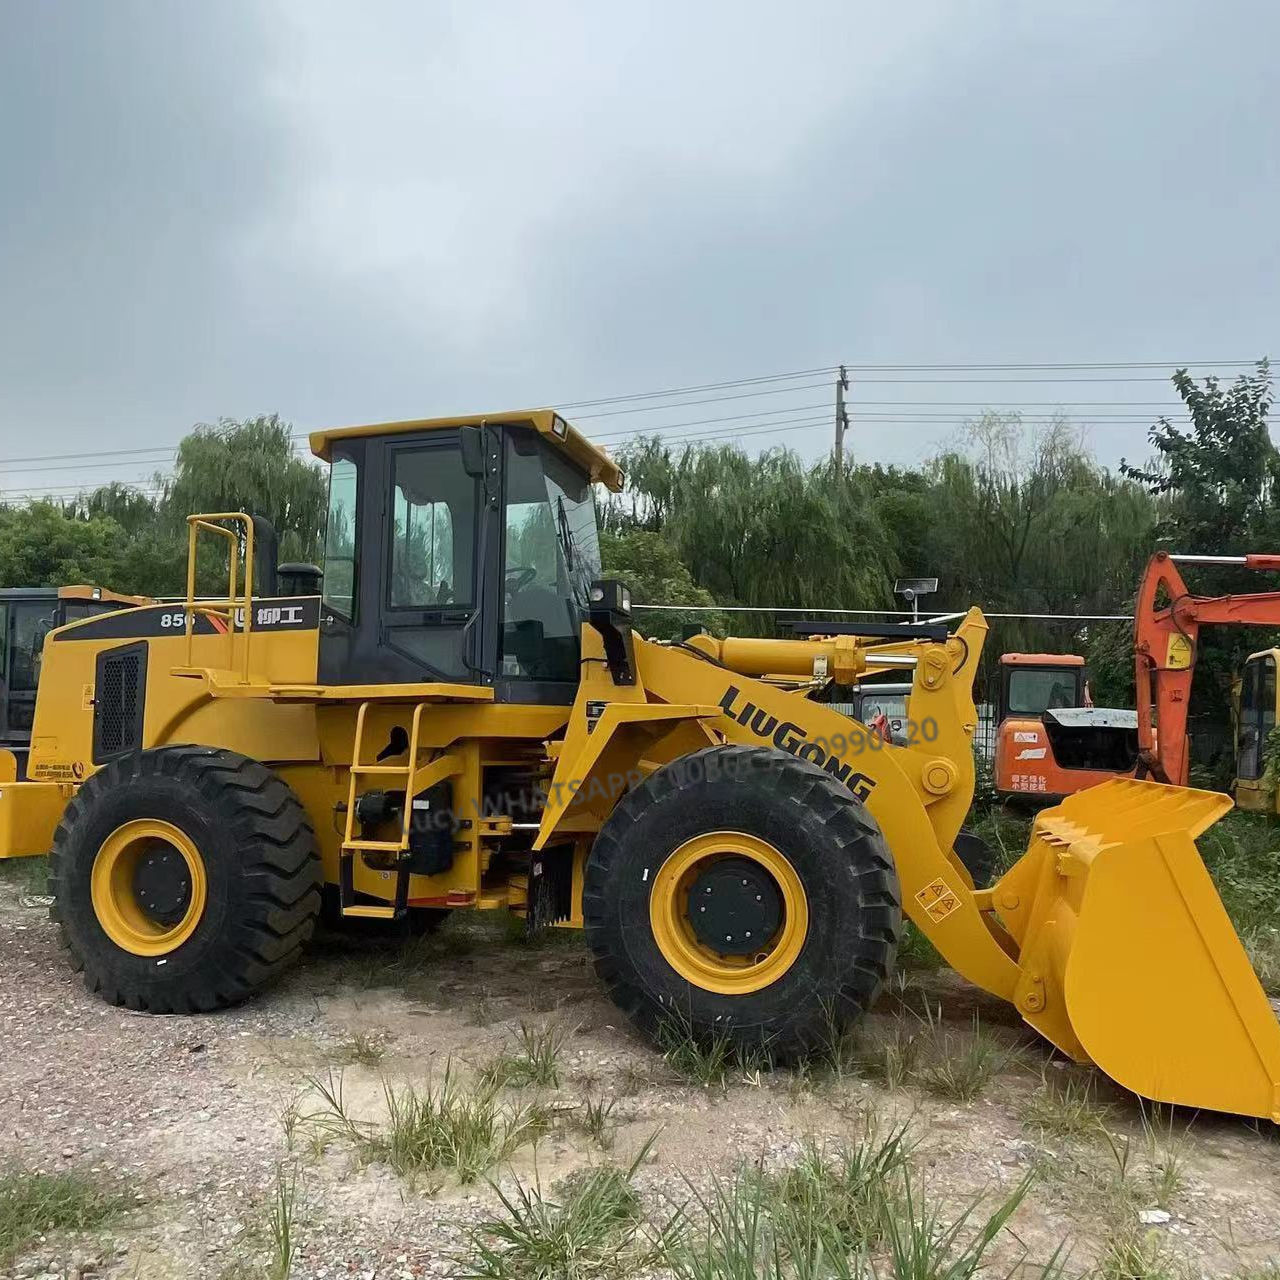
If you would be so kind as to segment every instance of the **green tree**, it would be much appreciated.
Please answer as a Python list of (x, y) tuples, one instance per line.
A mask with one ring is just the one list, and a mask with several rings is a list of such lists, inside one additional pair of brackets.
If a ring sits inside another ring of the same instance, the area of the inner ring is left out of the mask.
[(0, 586), (59, 586), (78, 583), (96, 584), (119, 590), (131, 589), (119, 576), (119, 552), (126, 538), (123, 529), (108, 517), (77, 518), (52, 502), (35, 502), (26, 507), (0, 507)]
[(726, 622), (725, 614), (705, 610), (716, 603), (710, 592), (696, 585), (676, 550), (661, 534), (642, 528), (635, 528), (623, 533), (602, 532), (601, 553), (605, 575), (623, 580), (630, 587), (633, 604), (655, 604), (701, 606), (690, 610), (639, 610), (636, 616), (638, 630), (644, 635), (657, 639), (678, 639), (686, 627), (697, 626), (717, 634), (724, 634)]
[(294, 454), (291, 425), (273, 414), (240, 421), (222, 419), (215, 425), (199, 424), (180, 444), (172, 478), (158, 477), (164, 492), (159, 506), (174, 527), (185, 524), (186, 514), (203, 511), (240, 511), (269, 519), (279, 535), (281, 560), (315, 560), (319, 554), (326, 496), (324, 475), (315, 464)]
[(1201, 387), (1181, 368), (1171, 377), (1191, 419), (1190, 429), (1183, 431), (1162, 416), (1149, 432), (1149, 441), (1159, 456), (1147, 466), (1133, 466), (1122, 460), (1121, 473), (1168, 500), (1163, 505), (1160, 534), (1180, 540), (1179, 550), (1217, 554), (1259, 550), (1252, 540), (1275, 535), (1278, 521), (1273, 503), (1280, 471), (1280, 456), (1269, 435), (1268, 416), (1273, 399), (1268, 360), (1261, 360), (1253, 373), (1242, 375), (1225, 388), (1215, 376), (1206, 377)]

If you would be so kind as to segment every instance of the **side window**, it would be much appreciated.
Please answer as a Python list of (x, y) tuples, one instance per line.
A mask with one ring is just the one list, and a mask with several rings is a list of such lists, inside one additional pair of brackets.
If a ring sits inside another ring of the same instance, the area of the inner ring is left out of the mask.
[(350, 458), (336, 457), (331, 463), (323, 571), (323, 598), (326, 605), (347, 619), (353, 619), (356, 588), (358, 467)]
[(466, 474), (457, 448), (431, 447), (396, 451), (393, 463), (393, 522), (389, 602), (392, 608), (471, 608), (474, 603), (474, 559), (476, 516), (476, 482)]
[(36, 690), (38, 675), (37, 648), (48, 628), (49, 616), (54, 606), (51, 602), (46, 605), (22, 605), (13, 609), (13, 622), (10, 639), (9, 687), (11, 692)]
[(8, 675), (8, 636), (9, 632), (8, 605), (0, 603), (0, 680)]

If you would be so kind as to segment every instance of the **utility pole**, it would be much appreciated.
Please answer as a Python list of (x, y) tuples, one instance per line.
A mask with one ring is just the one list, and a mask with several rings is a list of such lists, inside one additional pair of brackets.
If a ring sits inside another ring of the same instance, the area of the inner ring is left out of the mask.
[(845, 393), (850, 386), (846, 366), (840, 365), (835, 390), (835, 461), (837, 477), (842, 479), (844, 466), (844, 436), (848, 426), (848, 416), (845, 404)]

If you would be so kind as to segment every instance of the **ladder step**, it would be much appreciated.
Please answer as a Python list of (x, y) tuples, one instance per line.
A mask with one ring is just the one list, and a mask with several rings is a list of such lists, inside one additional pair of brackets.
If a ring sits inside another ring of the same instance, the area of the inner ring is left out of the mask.
[(367, 905), (356, 905), (344, 906), (341, 913), (344, 918), (380, 919), (393, 920), (397, 918), (397, 908), (392, 905), (383, 906)]
[(353, 764), (350, 768), (351, 773), (358, 776), (367, 776), (371, 775), (408, 777), (411, 771), (410, 766), (394, 765), (381, 765)]
[(397, 853), (405, 852), (406, 847), (398, 841), (384, 841), (355, 839), (343, 843), (341, 852), (346, 853), (357, 851)]

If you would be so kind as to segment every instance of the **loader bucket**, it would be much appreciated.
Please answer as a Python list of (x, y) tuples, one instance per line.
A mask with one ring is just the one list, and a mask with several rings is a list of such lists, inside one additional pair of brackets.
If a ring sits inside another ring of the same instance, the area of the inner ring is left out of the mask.
[(1280, 1121), (1280, 1026), (1193, 841), (1232, 806), (1226, 795), (1130, 779), (1115, 779), (1077, 793), (1038, 816), (1027, 853), (993, 889), (992, 904), (1019, 947), (1020, 978), (1015, 999), (1025, 1019), (1071, 1056), (1094, 1062), (1126, 1089), (1158, 1101)]

